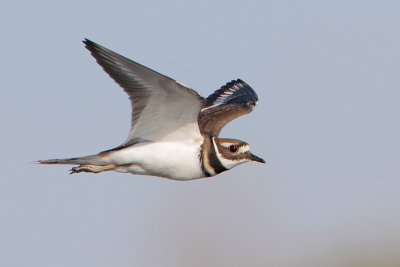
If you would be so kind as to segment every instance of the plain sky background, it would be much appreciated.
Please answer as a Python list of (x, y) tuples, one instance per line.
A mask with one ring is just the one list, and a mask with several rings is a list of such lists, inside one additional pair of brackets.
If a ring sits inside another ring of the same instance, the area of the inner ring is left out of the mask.
[[(35, 1), (3, 1), (0, 5), (1, 44), (0, 81), (1, 160), (0, 189), (0, 266), (8, 267), (169, 266), (305, 266), (400, 266), (400, 1), (390, 1), (83, 1), (73, 0), (60, 2), (39, 0)], [(253, 152), (266, 160), (266, 165), (253, 163), (245, 164), (211, 179), (181, 182), (152, 177), (113, 173), (68, 175), (68, 166), (42, 166), (32, 163), (39, 159), (88, 155), (117, 146), (125, 139), (129, 129), (130, 107), (127, 96), (99, 67), (80, 41), (88, 38), (190, 86), (205, 97), (232, 79), (241, 78), (258, 92), (260, 103), (251, 115), (235, 121), (224, 129), (221, 136), (242, 139), (251, 144)]]

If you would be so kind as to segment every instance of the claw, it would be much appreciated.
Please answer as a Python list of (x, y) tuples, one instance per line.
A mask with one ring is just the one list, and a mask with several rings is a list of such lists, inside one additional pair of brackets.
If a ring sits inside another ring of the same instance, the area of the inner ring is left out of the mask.
[(72, 167), (70, 170), (70, 175), (73, 174), (83, 172), (93, 172), (89, 166), (85, 165), (80, 165), (76, 167)]
[(71, 175), (75, 173), (78, 173), (77, 168), (79, 167), (72, 167), (69, 171), (71, 172), (69, 174)]
[(73, 174), (82, 172), (97, 173), (114, 169), (116, 167), (113, 165), (98, 166), (96, 165), (79, 165), (79, 166), (71, 168), (70, 170), (70, 174)]

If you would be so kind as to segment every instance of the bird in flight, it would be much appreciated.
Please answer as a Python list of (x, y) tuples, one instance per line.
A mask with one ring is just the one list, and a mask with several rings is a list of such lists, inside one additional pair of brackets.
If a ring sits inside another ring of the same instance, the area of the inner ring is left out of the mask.
[(126, 140), (118, 147), (89, 156), (61, 159), (38, 160), (43, 164), (65, 164), (78, 165), (70, 170), (71, 174), (83, 172), (96, 173), (107, 171), (157, 176), (177, 180), (189, 180), (213, 176), (231, 169), (239, 164), (251, 161), (266, 163), (263, 159), (251, 153), (249, 144), (241, 140), (224, 138), (219, 137), (220, 132), (225, 125), (237, 118), (251, 112), (258, 102), (258, 97), (254, 90), (246, 83), (239, 79), (229, 82), (206, 98), (201, 97), (197, 92), (170, 78), (118, 54), (86, 38), (83, 42), (97, 62), (112, 79), (121, 86), (130, 98), (132, 111), (131, 122), (131, 129)]

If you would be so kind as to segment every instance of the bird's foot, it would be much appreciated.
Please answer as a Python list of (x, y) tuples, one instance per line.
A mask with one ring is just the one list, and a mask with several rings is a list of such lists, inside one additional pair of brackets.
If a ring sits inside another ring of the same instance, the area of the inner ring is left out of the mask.
[(76, 167), (74, 167), (70, 170), (70, 174), (80, 173), (80, 172), (99, 173), (105, 171), (111, 170), (115, 168), (115, 166), (113, 165), (107, 165), (103, 166), (97, 165), (80, 165)]

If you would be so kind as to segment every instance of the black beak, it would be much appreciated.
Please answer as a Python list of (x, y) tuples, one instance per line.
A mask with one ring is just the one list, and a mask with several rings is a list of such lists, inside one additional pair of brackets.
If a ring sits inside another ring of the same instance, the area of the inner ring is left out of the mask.
[(251, 154), (250, 157), (251, 160), (254, 161), (262, 163), (266, 163), (265, 160), (259, 157), (254, 155), (255, 154)]

